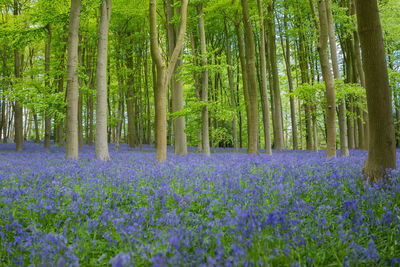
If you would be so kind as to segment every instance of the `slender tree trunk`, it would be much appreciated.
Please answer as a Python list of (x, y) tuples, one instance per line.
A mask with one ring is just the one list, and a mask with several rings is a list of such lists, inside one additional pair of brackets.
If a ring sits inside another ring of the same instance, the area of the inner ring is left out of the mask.
[(96, 133), (95, 152), (97, 158), (103, 161), (109, 161), (110, 158), (108, 150), (107, 133), (107, 69), (108, 47), (108, 38), (109, 24), (111, 13), (111, 0), (103, 0), (100, 9), (99, 39), (98, 46), (97, 64), (96, 73), (97, 96), (96, 115)]
[[(245, 56), (243, 42), (242, 30), (240, 26), (240, 21), (237, 19), (235, 22), (235, 28), (238, 41), (239, 58), (242, 72), (242, 80), (244, 96), (244, 100), (245, 104), (247, 120), (249, 120), (250, 113), (250, 109), (248, 89), (248, 74), (246, 70), (247, 69)], [(239, 116), (239, 126), (240, 126), (239, 130), (240, 136), (239, 134), (240, 148), (244, 147), (243, 146), (243, 124), (244, 124), (241, 116)], [(238, 94), (239, 96), (239, 92), (238, 90)], [(239, 81), (239, 76), (238, 79)]]
[(67, 136), (66, 155), (67, 158), (78, 159), (78, 129), (77, 125), (78, 115), (78, 98), (79, 98), (77, 69), (78, 63), (78, 35), (80, 18), (81, 4), (81, 0), (71, 0), (71, 6), (68, 41), (68, 67), (67, 90), (67, 127), (66, 138)]
[(118, 50), (119, 53), (116, 59), (116, 68), (118, 84), (119, 89), (118, 108), (118, 119), (116, 127), (116, 133), (115, 150), (119, 151), (121, 138), (122, 120), (122, 112), (124, 103), (123, 96), (124, 96), (123, 89), (124, 83), (123, 85), (123, 80), (122, 73), (119, 71), (121, 68), (120, 60), (122, 56), (120, 53), (120, 47)]
[[(142, 77), (141, 78), (142, 72), (142, 70), (140, 70), (139, 73), (139, 82), (140, 80), (139, 89), (139, 130), (139, 148), (141, 152), (143, 149), (143, 108), (143, 100), (142, 85), (142, 81), (141, 83)], [(141, 62), (142, 52), (140, 56), (139, 66), (141, 66)]]
[[(2, 98), (1, 116), (1, 124), (0, 135), (3, 134), (3, 141), (6, 137), (6, 100), (5, 96), (3, 93)], [(4, 88), (3, 91), (4, 92)]]
[(313, 144), (313, 150), (316, 152), (318, 152), (319, 144), (318, 136), (317, 121), (316, 107), (314, 105), (312, 108), (312, 119), (313, 137), (314, 141)]
[(153, 78), (156, 79), (154, 91), (155, 96), (156, 130), (156, 160), (163, 163), (166, 159), (167, 149), (167, 135), (166, 128), (167, 124), (166, 111), (166, 105), (167, 88), (180, 53), (183, 46), (183, 42), (186, 29), (187, 10), (188, 0), (182, 0), (181, 11), (181, 23), (177, 39), (175, 48), (169, 60), (169, 63), (167, 69), (165, 69), (165, 64), (161, 56), (158, 41), (156, 10), (156, 0), (149, 0), (150, 16), (149, 14), (150, 26), (150, 30), (151, 52), (153, 60), (155, 64), (155, 68), (156, 76)]
[(247, 71), (248, 85), (249, 114), (248, 119), (248, 154), (256, 154), (258, 151), (258, 108), (257, 85), (256, 75), (255, 58), (255, 45), (252, 25), (251, 24), (247, 0), (241, 0), (242, 8), (244, 29), (245, 43), (246, 70), (245, 68), (243, 72)]
[[(337, 80), (341, 80), (341, 75), (340, 75), (338, 59), (336, 45), (336, 41), (334, 29), (334, 24), (331, 6), (331, 0), (326, 0), (326, 10), (328, 22), (328, 31), (330, 47), (331, 56), (333, 71), (334, 78)], [(345, 99), (343, 98), (338, 101), (340, 101), (338, 111), (339, 128), (340, 134), (340, 140), (341, 156), (349, 156), (348, 143), (347, 134), (346, 111), (346, 106)]]
[[(288, 25), (287, 16), (288, 8), (288, 4), (286, 1), (285, 4), (284, 25), (285, 37), (286, 50), (285, 52), (283, 41), (282, 42), (282, 46), (284, 54), (286, 70), (287, 74), (288, 81), (289, 91), (290, 94), (293, 92), (293, 82), (291, 68), (291, 56), (290, 43), (288, 31)], [(294, 96), (290, 95), (290, 108), (291, 121), (293, 149), (296, 150), (298, 149), (298, 138), (295, 110), (295, 108), (296, 110)], [(281, 36), (281, 40), (283, 39)]]
[(327, 101), (326, 113), (327, 135), (327, 157), (336, 157), (336, 103), (334, 86), (334, 82), (330, 68), (329, 64), (328, 47), (328, 22), (326, 10), (326, 4), (325, 0), (318, 0), (318, 9), (320, 25), (319, 35), (319, 42), (318, 51), (320, 55), (320, 59), (323, 77), (325, 83), (326, 89), (326, 93), (325, 93)]
[(145, 97), (147, 102), (146, 103), (147, 125), (147, 144), (151, 145), (152, 141), (151, 130), (151, 120), (150, 103), (150, 99), (148, 81), (148, 63), (147, 48), (147, 44), (146, 42), (145, 57), (144, 65), (145, 73)]
[(262, 5), (261, 0), (257, 0), (259, 18), (260, 22), (260, 51), (261, 73), (261, 88), (260, 86), (261, 99), (263, 115), (264, 135), (266, 154), (271, 155), (272, 154), (271, 143), (270, 118), (269, 103), (268, 99), (267, 88), (267, 69), (266, 65), (265, 44), (265, 33), (264, 24), (263, 9)]
[[(357, 146), (355, 146), (354, 132), (354, 119), (352, 114), (348, 119), (347, 122), (348, 128), (347, 126), (348, 132), (348, 145), (349, 149), (353, 149)], [(354, 111), (353, 106), (352, 106), (350, 101), (349, 100), (347, 107), (348, 105), (348, 109), (351, 115)]]
[[(353, 34), (354, 38), (354, 47), (355, 65), (360, 81), (362, 87), (366, 89), (366, 79), (361, 60), (360, 53), (361, 52), (360, 45), (359, 35), (358, 31), (355, 30)], [(359, 130), (359, 147), (362, 149), (367, 150), (368, 148), (369, 137), (368, 124), (368, 114), (364, 111), (360, 109), (359, 111), (360, 115)], [(354, 15), (355, 8), (352, 8), (352, 14)], [(355, 0), (351, 0), (354, 4)]]
[[(64, 145), (64, 125), (65, 121), (64, 120), (60, 120), (57, 124), (56, 129), (57, 134), (55, 135), (57, 136), (56, 141), (57, 145), (61, 147), (62, 146)], [(61, 71), (65, 70), (64, 59), (67, 47), (66, 43), (63, 47), (63, 49), (62, 53), (60, 57), (60, 62), (58, 70)], [(58, 87), (58, 92), (60, 93), (64, 92), (64, 74), (62, 73), (57, 77)], [(64, 42), (67, 43), (67, 37), (64, 36), (63, 39)]]
[(277, 64), (276, 51), (275, 27), (274, 14), (274, 1), (271, 1), (268, 5), (268, 34), (269, 54), (269, 58), (271, 67), (272, 81), (274, 111), (273, 115), (275, 119), (273, 120), (274, 142), (274, 146), (276, 150), (280, 150), (284, 149), (283, 125), (282, 118), (282, 108), (280, 92), (279, 81), (279, 76)]
[[(199, 57), (198, 48), (198, 37), (194, 34), (196, 33), (191, 33), (191, 45), (193, 56), (194, 56), (193, 61), (194, 66), (199, 66), (199, 62), (198, 57)], [(193, 77), (194, 75), (196, 97), (198, 101), (201, 101), (201, 77), (202, 73), (194, 72)], [(198, 127), (197, 132), (197, 150), (198, 152), (202, 152), (202, 127)], [(199, 121), (202, 120), (202, 110), (198, 115)]]
[[(79, 89), (78, 105), (78, 140), (79, 148), (82, 149), (83, 149), (83, 114), (82, 116), (83, 108), (83, 94)], [(79, 64), (82, 68), (84, 65), (84, 59), (85, 51), (83, 48), (79, 47), (78, 48), (78, 52)], [(78, 79), (78, 82), (79, 88), (82, 86), (82, 81), (79, 77)]]
[(39, 127), (38, 123), (37, 114), (34, 109), (32, 110), (34, 122), (35, 132), (35, 140), (37, 144), (40, 144), (41, 142), (40, 140)]
[(386, 169), (396, 169), (396, 156), (394, 126), (392, 110), (392, 103), (387, 69), (387, 65), (383, 37), (380, 21), (377, 0), (372, 0), (364, 1), (356, 0), (356, 6), (358, 25), (358, 31), (360, 35), (361, 46), (367, 96), (367, 102), (369, 118), (369, 134), (370, 138), (368, 146), (368, 156), (364, 164), (362, 171), (368, 178), (369, 182), (376, 182), (385, 178)]
[(198, 6), (198, 13), (199, 19), (198, 23), (199, 27), (200, 43), (201, 65), (202, 69), (201, 84), (201, 99), (204, 105), (202, 109), (202, 151), (205, 156), (210, 156), (209, 128), (208, 107), (208, 70), (206, 66), (207, 65), (206, 36), (205, 38), (204, 20), (203, 5), (201, 2)]
[[(19, 100), (16, 100), (14, 106), (14, 123), (15, 137), (16, 149), (17, 151), (21, 151), (23, 147), (23, 114), (22, 107), (19, 102)], [(15, 77), (17, 80), (23, 77), (21, 72), (23, 63), (23, 57), (21, 57), (20, 52), (18, 48), (17, 47), (14, 51), (14, 73)], [(18, 7), (19, 2), (18, 0), (14, 0), (14, 16), (18, 16), (19, 14), (19, 5)]]
[[(135, 134), (136, 130), (135, 124), (135, 120), (134, 97), (135, 93), (134, 88), (134, 78), (135, 78), (133, 70), (133, 54), (132, 47), (130, 47), (127, 51), (126, 61), (126, 65), (129, 71), (128, 82), (127, 94), (126, 99), (127, 106), (128, 124), (128, 143), (130, 148), (134, 148), (135, 146)], [(131, 40), (130, 46), (133, 46), (132, 42)]]
[[(51, 40), (52, 36), (51, 31), (51, 26), (49, 23), (46, 27), (48, 34), (48, 39), (45, 45), (45, 74), (46, 72), (45, 78), (45, 82), (46, 92), (51, 94), (50, 81), (50, 58)], [(49, 109), (47, 108), (45, 112), (45, 127), (44, 148), (46, 149), (50, 149), (51, 129), (51, 117), (49, 113)]]
[[(182, 66), (182, 60), (178, 59), (171, 79), (172, 113), (177, 112), (183, 109), (183, 84), (181, 80), (179, 80), (180, 67)], [(185, 130), (185, 116), (181, 116), (174, 119), (173, 123), (174, 139), (174, 151), (176, 155), (187, 155), (187, 144)], [(167, 24), (168, 44), (168, 50), (169, 56), (171, 56), (176, 45), (176, 37), (177, 39), (175, 28), (171, 22), (173, 19), (174, 13), (173, 0), (167, 0), (165, 3), (166, 16), (169, 23)]]
[(232, 70), (233, 68), (231, 52), (231, 46), (230, 39), (228, 34), (227, 23), (225, 19), (225, 25), (224, 23), (225, 29), (226, 43), (227, 47), (226, 54), (228, 79), (230, 92), (230, 105), (234, 112), (233, 111), (232, 124), (232, 132), (234, 152), (238, 152), (238, 147), (237, 126), (237, 120), (236, 109), (235, 92), (234, 75)]

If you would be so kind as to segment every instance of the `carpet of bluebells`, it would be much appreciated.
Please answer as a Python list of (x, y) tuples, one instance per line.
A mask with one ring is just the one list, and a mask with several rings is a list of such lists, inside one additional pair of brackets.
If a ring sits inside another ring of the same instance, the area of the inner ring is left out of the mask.
[(49, 152), (35, 144), (26, 143), (23, 152), (15, 152), (15, 144), (0, 144), (0, 266), (24, 266), (28, 265), (67, 266), (239, 266), (329, 266), (380, 265), (399, 266), (400, 259), (400, 173), (392, 171), (390, 185), (376, 184), (372, 186), (363, 182), (361, 168), (367, 152), (354, 150), (350, 157), (326, 158), (324, 152), (290, 151), (276, 152), (273, 156), (232, 153), (227, 150), (214, 150), (210, 158), (192, 151), (187, 157), (175, 156), (169, 151), (167, 163), (157, 164), (153, 148), (145, 147), (143, 152), (122, 146), (119, 152), (110, 147), (111, 162), (103, 163), (95, 159), (93, 147), (81, 150), (79, 161), (66, 160), (64, 149), (53, 147)]

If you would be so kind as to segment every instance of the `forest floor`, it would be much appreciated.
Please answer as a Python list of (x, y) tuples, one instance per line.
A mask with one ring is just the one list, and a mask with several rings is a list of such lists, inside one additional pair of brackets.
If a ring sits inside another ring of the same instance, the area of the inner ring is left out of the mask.
[(145, 146), (146, 153), (130, 149), (124, 144), (118, 152), (110, 145), (111, 162), (103, 163), (94, 158), (94, 148), (85, 147), (80, 153), (79, 161), (66, 160), (64, 149), (55, 147), (48, 151), (32, 143), (25, 143), (23, 152), (14, 152), (15, 144), (0, 144), (0, 266), (18, 265), (79, 266), (181, 265), (231, 266), (244, 265), (301, 266), (396, 265), (400, 263), (400, 172), (393, 171), (390, 185), (377, 184), (372, 186), (363, 182), (361, 168), (367, 154), (363, 151), (352, 150), (350, 157), (325, 158), (324, 152), (296, 151), (276, 152), (271, 156), (219, 151), (208, 158), (198, 153), (191, 153), (185, 157), (168, 154), (167, 163), (157, 164), (154, 149)]

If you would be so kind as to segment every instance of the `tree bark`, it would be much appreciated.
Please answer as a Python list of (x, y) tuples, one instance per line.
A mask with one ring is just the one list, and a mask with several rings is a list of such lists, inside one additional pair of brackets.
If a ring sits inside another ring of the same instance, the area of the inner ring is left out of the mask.
[(267, 88), (267, 69), (266, 65), (265, 42), (265, 35), (264, 22), (263, 9), (262, 5), (261, 0), (257, 0), (258, 11), (260, 23), (260, 47), (261, 77), (261, 86), (260, 90), (263, 115), (264, 135), (266, 154), (271, 155), (272, 154), (271, 143), (270, 116), (269, 103), (268, 99)]
[(358, 30), (360, 38), (363, 65), (365, 76), (365, 81), (367, 96), (367, 103), (369, 118), (369, 133), (368, 156), (364, 164), (362, 171), (370, 182), (376, 182), (385, 179), (386, 169), (396, 169), (396, 156), (394, 126), (392, 110), (392, 105), (387, 68), (387, 64), (382, 31), (379, 15), (377, 0), (369, 0), (365, 1), (356, 0), (356, 10), (358, 22)]
[(135, 135), (136, 131), (135, 122), (134, 96), (135, 95), (134, 86), (134, 78), (135, 78), (133, 70), (133, 53), (132, 48), (133, 44), (131, 39), (129, 50), (128, 48), (127, 50), (126, 63), (126, 67), (127, 67), (129, 71), (127, 87), (127, 92), (126, 101), (127, 105), (128, 127), (128, 143), (130, 148), (134, 148), (136, 143), (135, 142)]
[[(284, 25), (285, 36), (286, 52), (282, 40), (282, 46), (284, 54), (285, 63), (288, 81), (289, 91), (290, 94), (293, 92), (293, 81), (291, 69), (291, 56), (290, 43), (288, 31), (288, 25), (287, 16), (288, 8), (288, 4), (289, 3), (285, 2)], [(296, 110), (294, 96), (290, 95), (290, 110), (291, 119), (292, 135), (293, 149), (296, 150), (298, 149), (298, 137), (295, 110), (295, 108)]]
[[(51, 26), (49, 23), (46, 27), (48, 35), (48, 39), (45, 45), (45, 82), (46, 92), (50, 94), (51, 94), (50, 81), (50, 57), (51, 41), (52, 35), (51, 30)], [(46, 149), (50, 149), (51, 129), (51, 117), (49, 113), (49, 108), (47, 108), (45, 112), (45, 129), (44, 144), (44, 148)]]
[(161, 56), (161, 55), (158, 43), (157, 22), (156, 11), (156, 0), (149, 0), (149, 6), (150, 10), (149, 14), (150, 26), (150, 33), (151, 53), (155, 66), (156, 78), (154, 92), (155, 96), (156, 130), (156, 160), (163, 163), (166, 159), (167, 149), (167, 139), (166, 126), (167, 122), (166, 113), (166, 104), (167, 88), (183, 45), (184, 36), (186, 31), (187, 8), (188, 0), (182, 0), (181, 11), (181, 23), (177, 39), (175, 48), (169, 60), (169, 63), (167, 69), (165, 69), (165, 64)]
[(121, 65), (120, 61), (122, 56), (120, 52), (120, 47), (118, 50), (118, 54), (116, 60), (116, 69), (117, 75), (119, 96), (118, 99), (118, 118), (116, 128), (116, 133), (115, 150), (119, 150), (120, 146), (121, 136), (122, 122), (122, 118), (123, 114), (122, 114), (124, 102), (123, 86), (124, 86), (123, 82), (123, 78), (122, 74), (119, 70), (121, 69)]
[[(178, 59), (175, 67), (173, 73), (171, 80), (172, 102), (172, 113), (177, 112), (183, 109), (183, 84), (181, 80), (179, 80), (180, 67), (182, 66), (182, 60)], [(185, 129), (185, 116), (181, 116), (174, 119), (173, 123), (174, 139), (174, 153), (177, 155), (187, 155), (187, 143)], [(168, 53), (171, 57), (176, 44), (176, 37), (177, 39), (175, 28), (172, 22), (174, 14), (173, 0), (167, 0), (165, 4), (167, 21), (168, 47)]]
[(110, 158), (108, 150), (107, 131), (107, 70), (108, 48), (108, 35), (111, 12), (111, 0), (103, 0), (100, 9), (99, 39), (98, 44), (97, 66), (96, 71), (97, 98), (96, 113), (96, 133), (95, 152), (97, 158), (103, 161), (109, 161)]
[(279, 81), (279, 76), (277, 63), (276, 52), (275, 22), (274, 17), (274, 1), (270, 1), (268, 5), (268, 35), (269, 53), (269, 57), (271, 68), (272, 81), (273, 99), (274, 111), (273, 115), (274, 117), (273, 121), (274, 143), (274, 147), (276, 150), (280, 150), (284, 149), (283, 122), (282, 117), (282, 108), (280, 92)]
[[(14, 106), (14, 125), (16, 149), (17, 151), (21, 151), (23, 148), (23, 112), (22, 107), (19, 102), (19, 100), (16, 100)], [(23, 63), (22, 60), (23, 60), (21, 56), (20, 57), (20, 52), (18, 48), (17, 47), (14, 51), (14, 74), (16, 79), (18, 79), (22, 78), (22, 74), (21, 72)], [(19, 12), (18, 1), (14, 0), (14, 16), (18, 16)]]
[(81, 0), (71, 0), (71, 7), (69, 27), (68, 48), (67, 93), (67, 125), (66, 140), (67, 138), (66, 147), (66, 158), (78, 159), (78, 129), (77, 125), (78, 115), (78, 99), (79, 95), (78, 84), (78, 75), (77, 71), (78, 61), (78, 35), (80, 19), (81, 4)]
[(235, 88), (233, 71), (232, 70), (233, 68), (231, 52), (231, 46), (230, 39), (228, 33), (227, 23), (225, 19), (224, 23), (224, 27), (226, 39), (226, 45), (227, 47), (226, 52), (227, 68), (228, 78), (230, 93), (230, 105), (233, 111), (232, 122), (232, 132), (234, 152), (238, 152), (238, 146), (237, 125), (236, 105), (235, 96)]
[[(328, 22), (328, 31), (330, 47), (331, 56), (333, 71), (334, 79), (341, 80), (341, 75), (340, 75), (338, 59), (336, 45), (336, 41), (334, 29), (334, 24), (331, 6), (331, 0), (326, 0), (326, 10)], [(343, 98), (338, 101), (340, 101), (338, 109), (338, 115), (340, 136), (340, 140), (341, 156), (349, 156), (348, 143), (347, 133), (346, 110), (346, 106), (345, 99)]]
[(248, 154), (258, 154), (258, 107), (257, 84), (256, 74), (255, 57), (255, 45), (252, 25), (251, 24), (247, 0), (241, 0), (242, 7), (244, 30), (245, 42), (245, 46), (246, 68), (242, 71), (247, 71), (248, 85), (249, 114), (248, 119)]
[(326, 10), (326, 4), (325, 0), (318, 0), (318, 9), (320, 25), (319, 35), (319, 40), (318, 51), (320, 55), (320, 60), (323, 77), (326, 88), (325, 96), (327, 101), (326, 114), (327, 140), (327, 157), (336, 157), (336, 103), (334, 86), (334, 82), (331, 70), (329, 65), (328, 46), (328, 22)]
[(204, 105), (202, 109), (202, 151), (205, 156), (210, 156), (210, 152), (209, 129), (208, 106), (208, 70), (206, 66), (207, 65), (206, 36), (205, 38), (204, 20), (203, 5), (201, 2), (198, 6), (198, 13), (199, 19), (198, 23), (199, 27), (200, 43), (201, 65), (202, 69), (201, 84), (201, 99)]

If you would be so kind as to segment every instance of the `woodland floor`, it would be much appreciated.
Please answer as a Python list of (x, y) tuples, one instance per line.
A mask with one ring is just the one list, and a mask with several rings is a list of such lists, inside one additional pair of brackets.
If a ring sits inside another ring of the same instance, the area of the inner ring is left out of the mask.
[(0, 266), (17, 265), (83, 266), (178, 265), (234, 266), (238, 265), (275, 266), (301, 266), (396, 265), (400, 263), (400, 173), (393, 170), (391, 185), (370, 185), (363, 183), (360, 170), (367, 155), (365, 151), (352, 150), (350, 157), (325, 158), (324, 152), (294, 151), (275, 152), (273, 156), (237, 154), (219, 149), (208, 158), (192, 151), (186, 158), (169, 153), (167, 163), (156, 163), (154, 148), (144, 146), (145, 153), (122, 146), (118, 152), (110, 145), (111, 162), (103, 163), (94, 158), (94, 148), (85, 147), (80, 153), (80, 161), (65, 160), (64, 149), (55, 147), (48, 151), (32, 143), (25, 143), (23, 152), (14, 152), (15, 144), (0, 144)]

